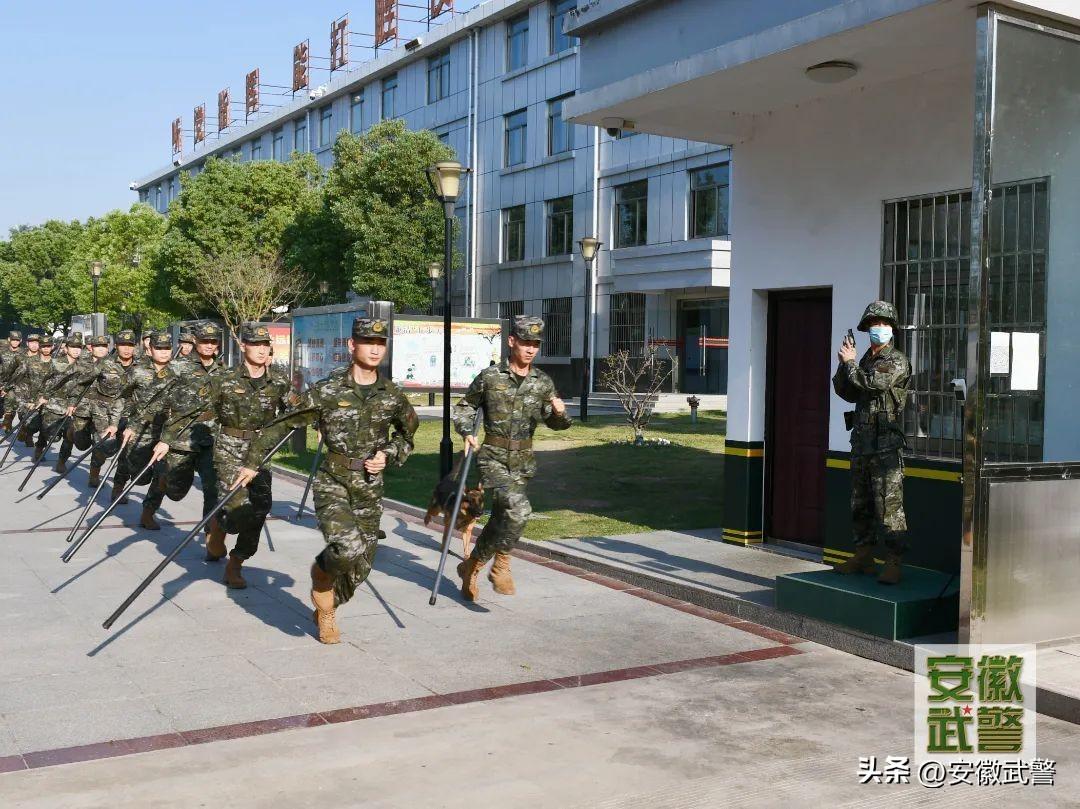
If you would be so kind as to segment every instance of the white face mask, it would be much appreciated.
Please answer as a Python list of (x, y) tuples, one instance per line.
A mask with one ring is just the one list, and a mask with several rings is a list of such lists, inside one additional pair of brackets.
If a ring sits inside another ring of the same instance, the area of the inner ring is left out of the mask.
[(869, 328), (869, 334), (871, 342), (876, 345), (883, 345), (891, 341), (893, 337), (892, 327), (888, 325), (878, 325)]

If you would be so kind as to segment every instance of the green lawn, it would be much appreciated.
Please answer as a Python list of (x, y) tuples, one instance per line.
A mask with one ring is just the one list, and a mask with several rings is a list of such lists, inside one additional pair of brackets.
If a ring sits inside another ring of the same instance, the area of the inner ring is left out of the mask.
[[(541, 426), (537, 431), (538, 472), (528, 488), (534, 511), (525, 535), (533, 539), (621, 534), (658, 529), (689, 529), (715, 527), (721, 524), (725, 413), (719, 412), (699, 413), (698, 425), (691, 425), (689, 415), (654, 415), (648, 436), (670, 440), (672, 445), (635, 447), (624, 442), (633, 434), (621, 418), (602, 417), (558, 433)], [(426, 507), (437, 476), (441, 421), (422, 421), (416, 437), (416, 450), (403, 468), (388, 470), (386, 492), (387, 497)], [(308, 451), (298, 458), (292, 451), (281, 451), (276, 461), (307, 473), (316, 445), (314, 433), (309, 431)], [(456, 451), (461, 449), (461, 439), (454, 433)]]

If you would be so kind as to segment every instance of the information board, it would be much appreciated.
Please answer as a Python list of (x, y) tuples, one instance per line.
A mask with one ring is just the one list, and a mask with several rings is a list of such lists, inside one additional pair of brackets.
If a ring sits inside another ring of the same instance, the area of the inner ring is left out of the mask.
[[(411, 315), (396, 315), (392, 325), (391, 364), (393, 381), (402, 387), (413, 390), (441, 390), (443, 385), (444, 325), (442, 318)], [(501, 362), (504, 341), (503, 336), (503, 322), (498, 319), (454, 319), (451, 332), (451, 390), (466, 390), (477, 374), (493, 362)]]

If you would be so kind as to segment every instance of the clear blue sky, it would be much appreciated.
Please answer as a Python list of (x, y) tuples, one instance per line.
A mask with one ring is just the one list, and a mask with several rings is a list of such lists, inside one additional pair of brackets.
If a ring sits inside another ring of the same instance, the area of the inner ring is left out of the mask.
[[(348, 12), (352, 31), (373, 31), (373, 0), (261, 0), (188, 0), (181, 4), (155, 0), (116, 0), (88, 1), (14, 0), (0, 4), (0, 72), (7, 86), (0, 113), (0, 238), (6, 238), (9, 228), (22, 224), (38, 224), (51, 218), (80, 219), (129, 206), (137, 200), (128, 183), (170, 162), (170, 122), (179, 115), (190, 131), (194, 106), (206, 102), (209, 132), (216, 117), (216, 93), (228, 85), (234, 101), (243, 99), (244, 74), (258, 66), (262, 83), (290, 85), (292, 47), (310, 37), (313, 56), (328, 56), (330, 21)], [(478, 5), (475, 0), (457, 0), (459, 11)], [(314, 71), (313, 84), (325, 81), (326, 72)]]

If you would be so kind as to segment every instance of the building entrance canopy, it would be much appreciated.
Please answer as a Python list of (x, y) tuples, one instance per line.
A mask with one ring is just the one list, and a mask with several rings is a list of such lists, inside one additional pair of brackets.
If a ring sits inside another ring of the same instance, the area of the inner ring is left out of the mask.
[[(1074, 269), (1080, 259), (1080, 45), (1078, 4), (1048, 0), (980, 6), (956, 0), (810, 0), (800, 3), (598, 0), (580, 12), (572, 32), (581, 37), (582, 91), (563, 108), (579, 122), (732, 145), (732, 259), (748, 278), (732, 277), (731, 312), (732, 353), (729, 386), (729, 438), (759, 447), (765, 406), (752, 346), (766, 340), (764, 291), (802, 286), (832, 289), (836, 312), (850, 320), (855, 302), (874, 294), (894, 300), (904, 321), (900, 344), (911, 354), (927, 408), (909, 405), (909, 439), (949, 451), (936, 456), (958, 466), (923, 469), (925, 479), (961, 478), (962, 511), (957, 540), (960, 587), (959, 636), (973, 642), (1039, 642), (1080, 635), (1080, 540), (1074, 527), (1080, 514), (1080, 422), (1074, 414), (1080, 387), (1080, 279)], [(725, 511), (745, 513), (744, 532), (761, 531), (760, 505), (748, 495), (746, 503), (725, 503)], [(876, 293), (870, 285), (871, 236), (880, 251), (881, 281)], [(842, 469), (834, 411), (831, 418), (830, 469)], [(851, 66), (815, 74), (812, 66), (837, 61)], [(656, 42), (655, 49), (626, 48), (631, 39)], [(761, 485), (752, 470), (743, 472), (750, 493)], [(961, 413), (946, 399), (966, 394)], [(802, 141), (814, 145), (792, 160)], [(830, 175), (849, 185), (822, 183)]]

